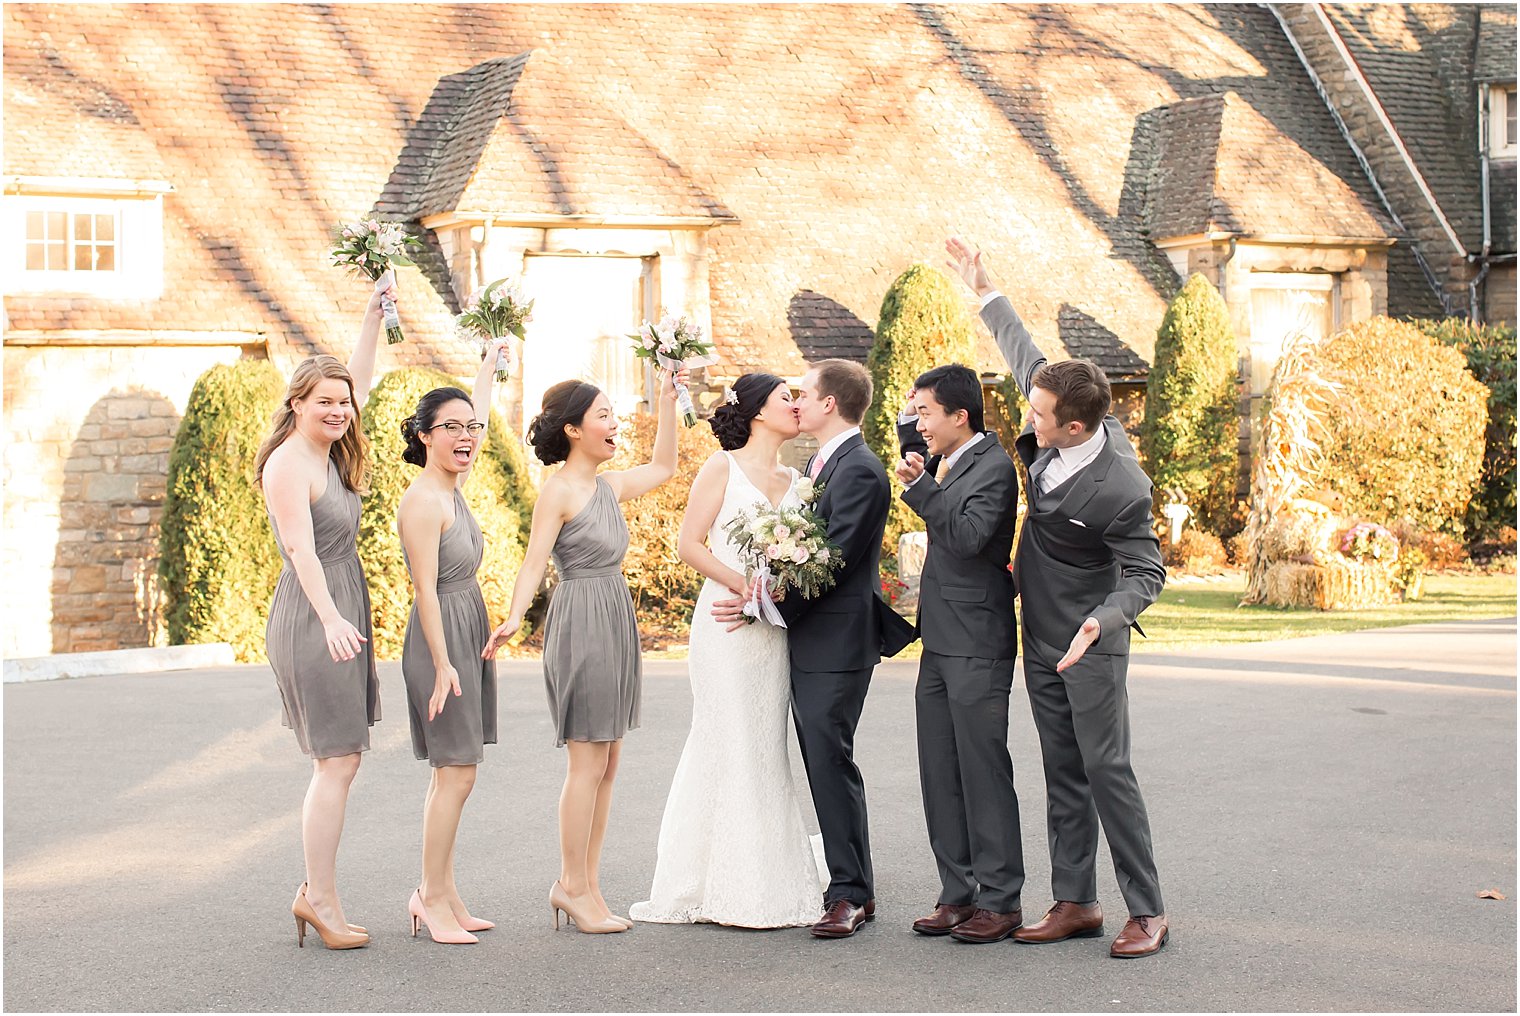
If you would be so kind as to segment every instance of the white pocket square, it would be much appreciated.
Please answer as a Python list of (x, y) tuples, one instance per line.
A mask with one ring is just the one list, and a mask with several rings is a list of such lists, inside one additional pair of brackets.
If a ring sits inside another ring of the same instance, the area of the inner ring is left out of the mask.
[(1078, 519), (1073, 518), (1068, 521), (1072, 522), (1072, 523), (1083, 528), (1087, 528), (1086, 524)]

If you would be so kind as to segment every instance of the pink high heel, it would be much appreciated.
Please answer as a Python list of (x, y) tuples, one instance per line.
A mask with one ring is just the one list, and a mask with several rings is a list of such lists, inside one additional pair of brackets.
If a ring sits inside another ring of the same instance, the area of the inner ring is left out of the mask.
[(434, 942), (442, 944), (474, 944), (479, 942), (477, 937), (465, 931), (455, 932), (437, 930), (427, 916), (425, 908), (420, 896), (420, 888), (415, 890), (409, 901), (408, 908), (411, 921), (413, 938), (418, 936), (419, 925), (426, 926)]
[(472, 916), (468, 916), (458, 920), (461, 927), (468, 932), (477, 932), (494, 929), (495, 925), (494, 922)]

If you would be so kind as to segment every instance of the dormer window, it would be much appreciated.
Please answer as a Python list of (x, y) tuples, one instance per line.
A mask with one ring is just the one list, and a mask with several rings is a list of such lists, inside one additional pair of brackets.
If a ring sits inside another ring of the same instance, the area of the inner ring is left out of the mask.
[(1492, 85), (1489, 89), (1488, 138), (1488, 149), (1490, 157), (1513, 159), (1517, 154), (1517, 105), (1517, 85), (1512, 82)]
[(77, 295), (124, 299), (153, 299), (161, 295), (163, 280), (162, 197), (168, 186), (141, 182), (44, 180), (14, 178), (6, 181), (3, 224), (6, 239), (3, 262), (12, 292), (42, 295)]

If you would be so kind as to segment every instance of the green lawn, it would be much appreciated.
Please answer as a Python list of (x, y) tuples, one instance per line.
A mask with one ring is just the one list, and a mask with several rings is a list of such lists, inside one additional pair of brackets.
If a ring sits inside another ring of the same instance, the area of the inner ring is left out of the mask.
[(1197, 645), (1277, 640), (1381, 627), (1442, 621), (1490, 619), (1516, 616), (1516, 575), (1449, 573), (1426, 576), (1423, 597), (1415, 602), (1364, 610), (1329, 612), (1260, 606), (1237, 606), (1244, 587), (1244, 574), (1200, 584), (1169, 584), (1158, 602), (1143, 614), (1140, 621), (1149, 638), (1133, 640), (1136, 652), (1167, 651)]

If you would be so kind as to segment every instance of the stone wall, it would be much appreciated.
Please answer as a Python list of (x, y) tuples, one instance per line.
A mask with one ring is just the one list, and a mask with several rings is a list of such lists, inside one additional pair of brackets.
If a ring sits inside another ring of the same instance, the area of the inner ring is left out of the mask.
[(146, 646), (163, 641), (156, 586), (158, 526), (164, 495), (169, 451), (192, 386), (206, 369), (244, 356), (243, 346), (138, 346), (18, 345), (6, 342), (4, 364), (5, 502), (4, 507), (5, 629), (3, 653), (8, 658)]

